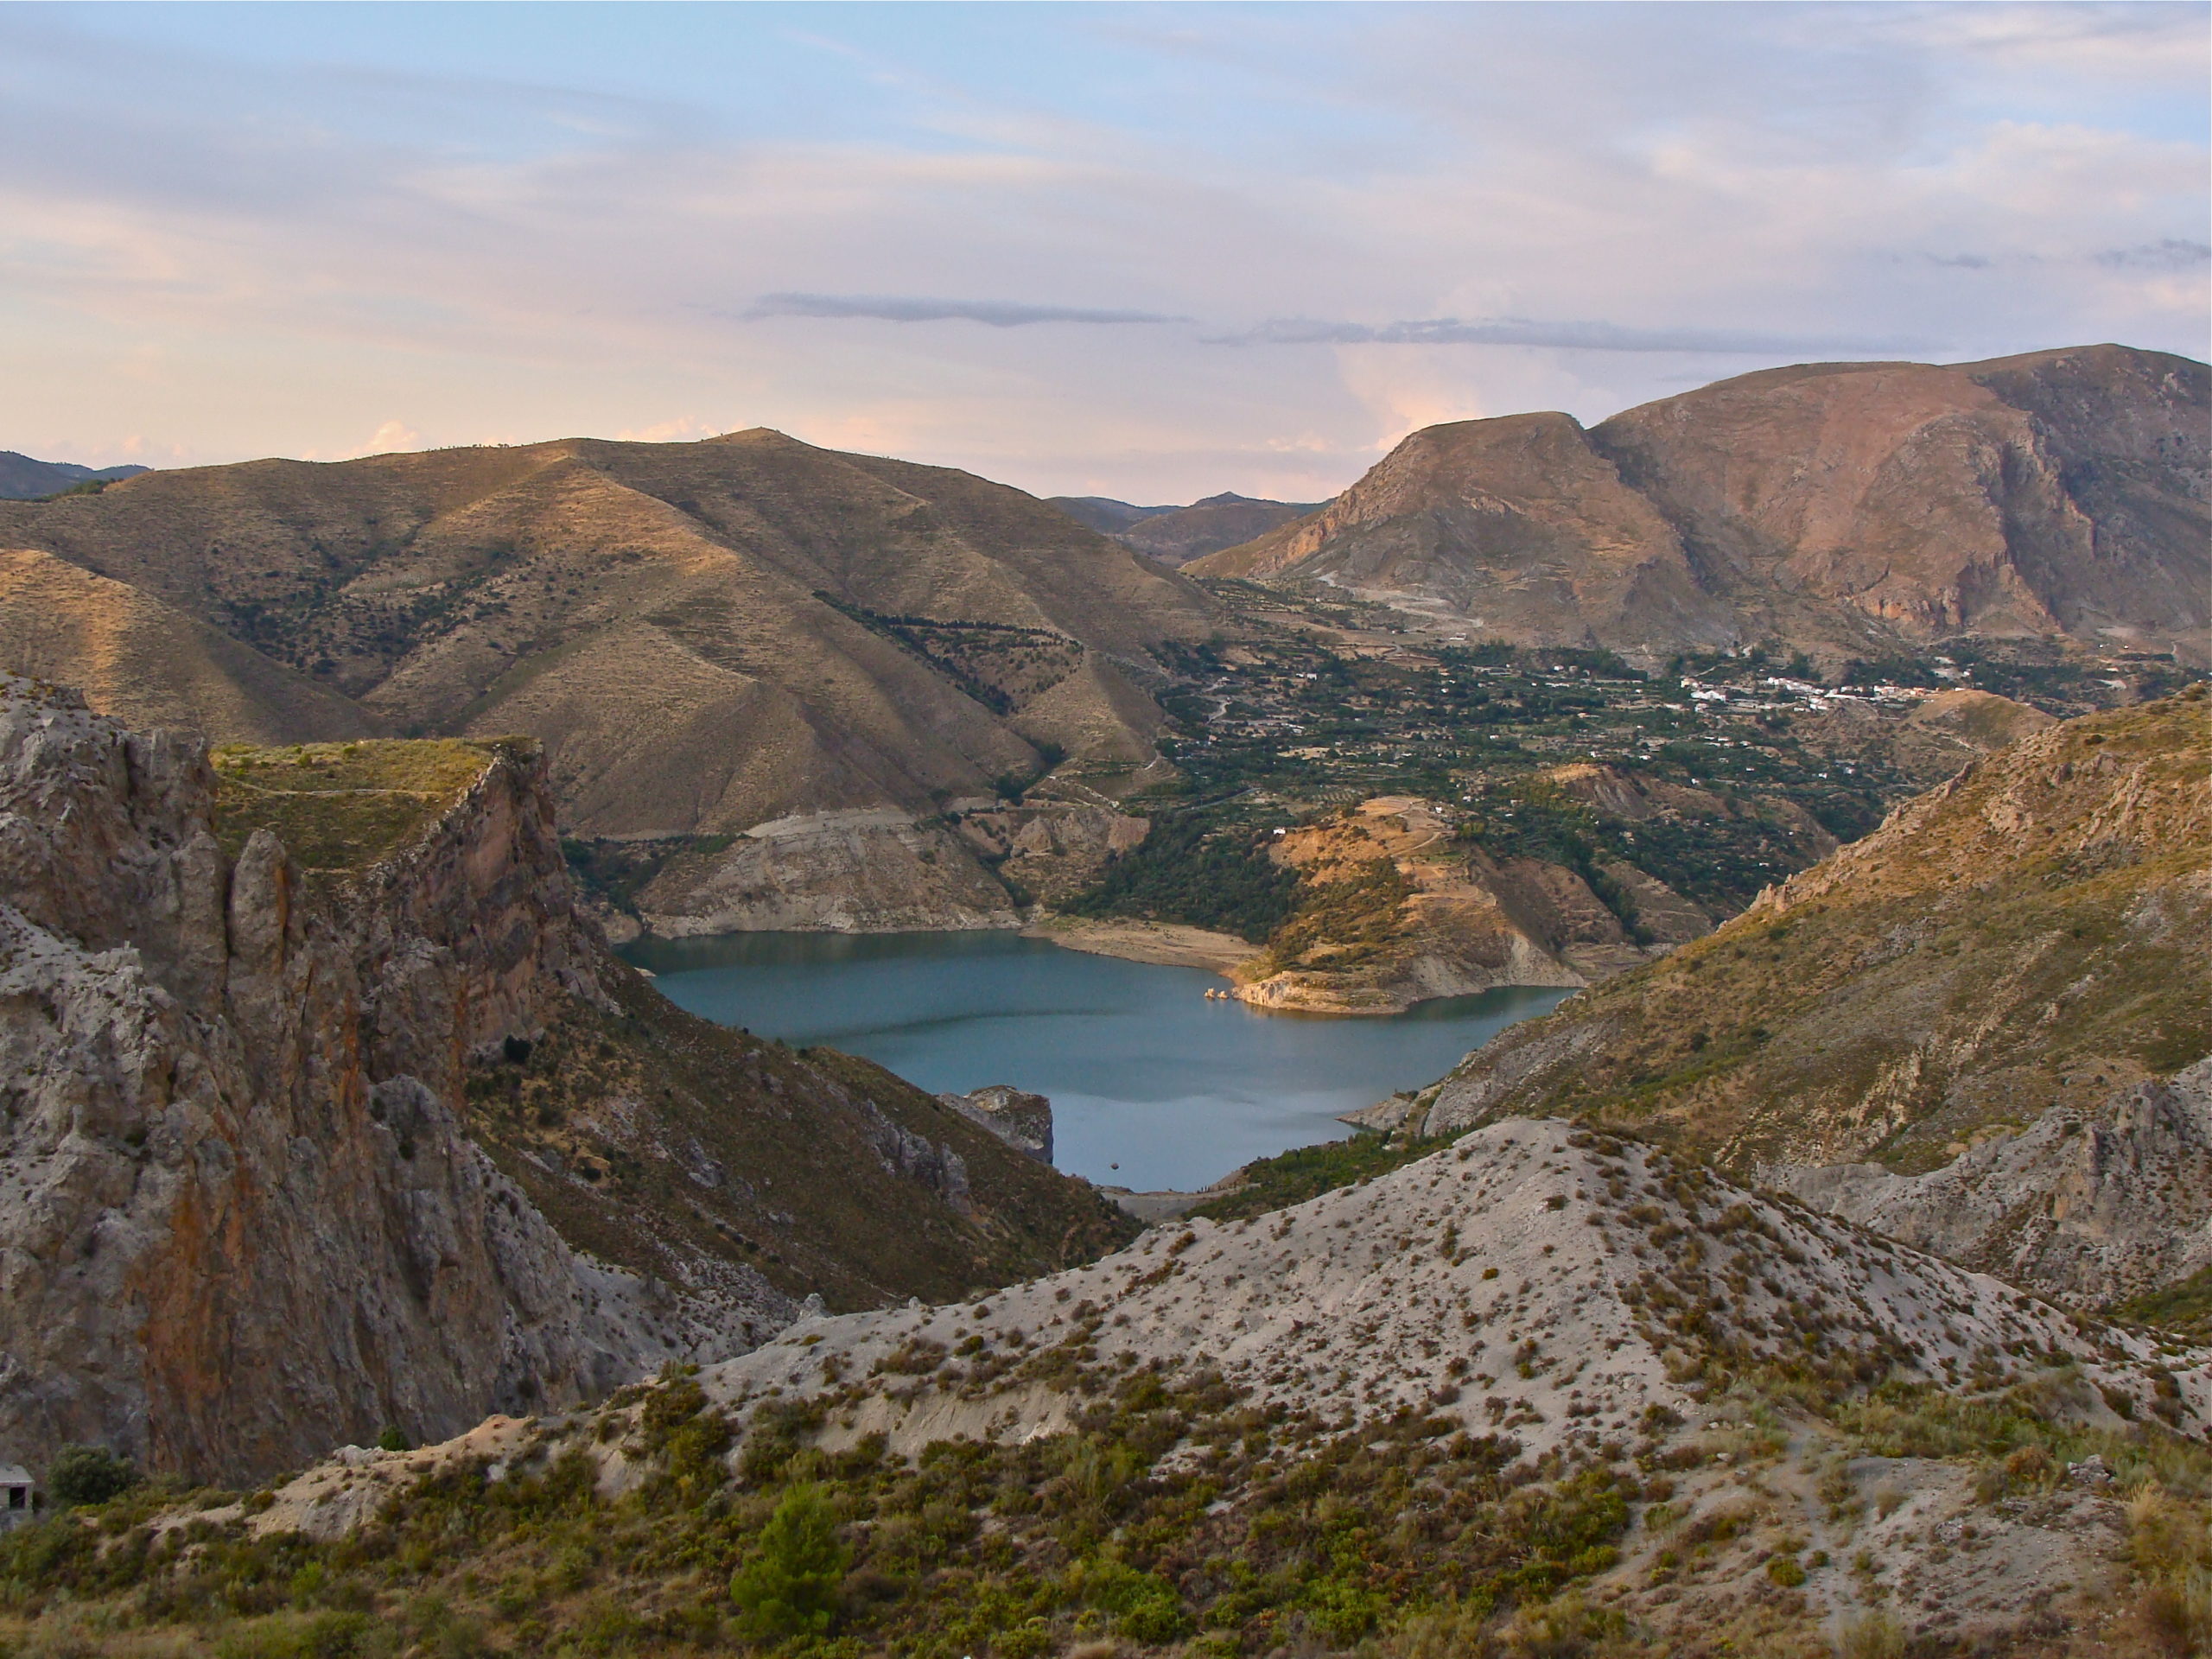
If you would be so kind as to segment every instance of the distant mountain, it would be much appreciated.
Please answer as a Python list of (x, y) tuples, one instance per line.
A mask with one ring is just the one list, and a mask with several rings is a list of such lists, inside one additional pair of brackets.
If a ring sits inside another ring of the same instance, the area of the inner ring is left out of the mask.
[(1649, 660), (1675, 651), (1778, 641), (1834, 664), (1958, 635), (2053, 635), (2204, 658), (2212, 611), (2212, 389), (2206, 365), (2163, 353), (2102, 345), (1945, 367), (1897, 362), (1815, 365), (1759, 372), (1632, 410), (1586, 431), (1566, 414), (1532, 414), (1437, 426), (1414, 433), (1320, 513), (1203, 559), (1198, 574), (1325, 578), (1357, 593), (1471, 622), (1481, 632), (1527, 644), (1601, 645)]
[(1047, 498), (1047, 502), (1090, 528), (1164, 563), (1177, 566), (1219, 550), (1238, 545), (1317, 511), (1322, 504), (1293, 504), (1248, 498), (1225, 492), (1185, 506), (1138, 506), (1105, 498)]
[(89, 482), (114, 482), (144, 474), (150, 469), (142, 466), (126, 465), (96, 470), (75, 463), (43, 461), (11, 451), (0, 451), (0, 499), (30, 499), (52, 495)]
[[(576, 441), (395, 454), (321, 465), (277, 460), (158, 473), (99, 495), (0, 506), (0, 549), (21, 549), (0, 603), (0, 664), (86, 686), (98, 706), (138, 720), (191, 724), (217, 738), (296, 740), (362, 729), (454, 735), (524, 731), (546, 741), (566, 823), (592, 835), (726, 835), (791, 812), (891, 807), (928, 814), (946, 798), (988, 793), (1001, 775), (1032, 776), (1060, 755), (1106, 786), (1154, 760), (1155, 644), (1204, 637), (1213, 626), (1206, 595), (1018, 492), (957, 471), (821, 450), (760, 429), (690, 445)], [(176, 625), (135, 627), (126, 648), (107, 649), (121, 618), (161, 613)]]

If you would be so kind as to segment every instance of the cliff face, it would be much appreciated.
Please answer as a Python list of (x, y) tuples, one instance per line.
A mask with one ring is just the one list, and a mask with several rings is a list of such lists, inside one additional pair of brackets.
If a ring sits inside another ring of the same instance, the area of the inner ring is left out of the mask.
[(842, 1306), (951, 1294), (1084, 1258), (1127, 1235), (1109, 1205), (876, 1068), (823, 1053), (810, 1062), (680, 1014), (616, 960), (574, 908), (538, 759), (527, 742), (352, 744), (207, 753), (195, 741), (132, 734), (54, 690), (10, 680), (0, 695), (0, 1452), (36, 1465), (66, 1440), (105, 1443), (157, 1470), (251, 1480), (394, 1425), (414, 1438), (450, 1435), (493, 1409), (527, 1413), (587, 1400), (674, 1357), (708, 1359), (745, 1351), (816, 1293)]
[[(71, 1440), (109, 1443), (160, 1469), (246, 1477), (270, 1472), (393, 1423), (414, 1435), (451, 1433), (494, 1407), (526, 1410), (588, 1398), (683, 1344), (652, 1330), (631, 1281), (588, 1270), (462, 1135), (455, 1109), (467, 1049), (535, 1024), (548, 997), (603, 995), (542, 893), (526, 766), (499, 756), (427, 842), (374, 877), (380, 892), (351, 931), (324, 921), (279, 840), (262, 830), (232, 859), (214, 836), (214, 779), (197, 743), (130, 733), (16, 683), (0, 698), (0, 1015), (7, 1096), (0, 1193), (0, 1321), (9, 1351), (0, 1385), (0, 1440), (22, 1457)], [(746, 1312), (772, 1330), (780, 1299), (763, 1283), (753, 1310), (734, 1309), (725, 1352), (746, 1346)]]
[(1907, 364), (1816, 365), (1757, 372), (1627, 411), (1586, 432), (1565, 415), (1524, 415), (1418, 431), (1319, 515), (1198, 562), (1199, 573), (1325, 578), (1370, 594), (1474, 620), (1484, 631), (1525, 644), (1602, 645), (1639, 655), (1775, 639), (1832, 659), (1955, 635), (2066, 634), (2086, 643), (2173, 650), (2200, 661), (2212, 600), (2202, 550), (2212, 531), (2212, 391), (2203, 364), (2109, 345), (1946, 367)]
[(1768, 1180), (1816, 1205), (1905, 1242), (2073, 1305), (2099, 1307), (2180, 1281), (2212, 1262), (2212, 1061), (2207, 1059), (2171, 1078), (2137, 1084), (2085, 1109), (2053, 1108), (2018, 1134), (1997, 1130), (1940, 1170), (1904, 1177), (1872, 1165), (1781, 1166), (1765, 1171)]
[[(2212, 823), (2205, 780), (2212, 767), (2212, 706), (2197, 690), (2159, 702), (2056, 725), (1999, 751), (1896, 811), (1880, 830), (1780, 886), (1710, 936), (1506, 1033), (1468, 1058), (1425, 1103), (1431, 1131), (1534, 1109), (1583, 1115), (1680, 1140), (1742, 1168), (1869, 1163), (1919, 1184), (1878, 1180), (1874, 1170), (1812, 1180), (1846, 1208), (1928, 1242), (2046, 1287), (2088, 1295), (2159, 1255), (2129, 1247), (2110, 1261), (2046, 1227), (2074, 1166), (2067, 1136), (2095, 1129), (2093, 1147), (2142, 1141), (2148, 1151), (2096, 1166), (2152, 1172), (2129, 1185), (2141, 1225), (2163, 1211), (2177, 1229), (2194, 1224), (2162, 1193), (2196, 1166), (2188, 1114), (2163, 1109), (2138, 1125), (2119, 1107), (2139, 1084), (2155, 1090), (2212, 1051)], [(2075, 1205), (2082, 1215), (2111, 1208), (2110, 1196)]]

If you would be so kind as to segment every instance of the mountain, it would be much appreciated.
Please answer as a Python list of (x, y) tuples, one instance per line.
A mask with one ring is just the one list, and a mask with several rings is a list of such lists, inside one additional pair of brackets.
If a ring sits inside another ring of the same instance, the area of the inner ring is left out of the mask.
[(876, 1067), (820, 1050), (803, 1057), (682, 1014), (613, 956), (574, 906), (537, 750), (527, 740), (378, 741), (207, 750), (196, 738), (132, 733), (54, 689), (11, 678), (0, 693), (0, 1035), (9, 1058), (0, 1085), (0, 1446), (39, 1463), (66, 1441), (102, 1444), (156, 1471), (232, 1481), (258, 1478), (393, 1425), (413, 1439), (454, 1434), (490, 1412), (571, 1408), (668, 1362), (728, 1357), (788, 1323), (808, 1295), (845, 1308), (953, 1294), (1075, 1261), (1127, 1237), (1128, 1224), (1102, 1198)]
[(0, 659), (11, 672), (79, 688), (92, 705), (138, 729), (211, 733), (251, 741), (319, 741), (374, 735), (375, 719), (340, 694), (130, 584), (102, 577), (48, 553), (21, 548), (0, 552)]
[[(355, 730), (469, 736), (524, 731), (545, 743), (564, 830), (620, 841), (723, 836), (795, 814), (890, 809), (912, 818), (1056, 766), (1089, 789), (1116, 792), (1154, 762), (1154, 647), (1210, 632), (1211, 603), (1199, 591), (1020, 493), (953, 471), (822, 450), (759, 429), (690, 445), (566, 442), (391, 455), (323, 465), (278, 461), (153, 473), (86, 498), (0, 505), (0, 547), (44, 554), (93, 578), (73, 594), (50, 568), (5, 609), (0, 664), (88, 686), (97, 705), (137, 719), (188, 716), (216, 740), (306, 741)], [(162, 607), (186, 620), (174, 631), (142, 627), (112, 655), (113, 615), (156, 616)], [(967, 857), (946, 838), (947, 869)]]
[(451, 1444), (387, 1454), (353, 1448), (252, 1499), (148, 1497), (70, 1518), (10, 1561), (37, 1637), (135, 1609), (134, 1637), (210, 1616), (194, 1555), (156, 1547), (122, 1584), (74, 1566), (95, 1541), (145, 1518), (154, 1536), (185, 1523), (224, 1561), (288, 1553), (232, 1628), (236, 1645), (407, 1621), (459, 1650), (505, 1625), (535, 1645), (756, 1650), (1017, 1655), (1227, 1652), (1426, 1656), (2057, 1653), (2075, 1636), (2125, 1652), (2187, 1584), (2202, 1535), (2189, 1494), (2212, 1465), (2192, 1440), (2212, 1418), (2207, 1354), (2072, 1317), (1994, 1281), (1730, 1182), (1661, 1149), (1553, 1122), (1501, 1122), (1390, 1173), (1255, 1219), (1155, 1228), (1128, 1250), (984, 1299), (806, 1321), (750, 1355), (623, 1393), (592, 1413), (491, 1421)]
[(75, 463), (43, 461), (11, 451), (0, 451), (0, 499), (27, 499), (53, 495), (86, 484), (116, 482), (143, 474), (151, 469), (134, 464), (95, 470)]
[(1047, 504), (1112, 539), (1170, 566), (1179, 566), (1208, 554), (1245, 543), (1316, 511), (1321, 504), (1288, 504), (1224, 493), (1185, 506), (1136, 506), (1104, 498), (1046, 498)]
[(1960, 636), (2063, 635), (2087, 645), (2173, 652), (2201, 662), (2212, 613), (2212, 576), (2202, 552), (2212, 533), (2212, 372), (2190, 359), (2101, 345), (1956, 365), (1875, 363), (1815, 365), (1758, 372), (1631, 410), (1586, 430), (1566, 415), (1534, 413), (1419, 430), (1319, 514), (1195, 563), (1194, 574), (1321, 579), (1520, 643), (1608, 646), (1649, 663), (1675, 652), (1778, 642), (1833, 664)]
[[(1873, 1164), (1860, 1188), (1900, 1192), (1873, 1176), (1923, 1177), (2005, 1137), (2091, 1135), (2075, 1144), (2098, 1172), (2121, 1141), (2142, 1143), (2153, 1173), (2127, 1191), (2144, 1221), (2191, 1226), (2200, 1201), (2168, 1189), (2196, 1157), (2186, 1103), (2127, 1103), (2212, 1052), (2212, 702), (2194, 689), (2150, 704), (2053, 725), (1974, 762), (1944, 785), (1900, 807), (1877, 831), (1777, 887), (1707, 937), (1570, 1001), (1545, 1019), (1514, 1027), (1477, 1052), (1422, 1101), (1430, 1133), (1535, 1110), (1572, 1114), (1692, 1147), (1740, 1171), (1784, 1176), (1806, 1166)], [(2103, 1300), (2117, 1292), (2079, 1251), (2044, 1287)], [(2043, 1215), (2093, 1212), (2085, 1194), (2050, 1207), (2068, 1160), (2039, 1162)], [(1992, 1250), (2030, 1216), (2024, 1182), (2000, 1170), (1982, 1188), (2013, 1184)], [(1840, 1178), (1807, 1179), (1802, 1190), (1841, 1190)]]

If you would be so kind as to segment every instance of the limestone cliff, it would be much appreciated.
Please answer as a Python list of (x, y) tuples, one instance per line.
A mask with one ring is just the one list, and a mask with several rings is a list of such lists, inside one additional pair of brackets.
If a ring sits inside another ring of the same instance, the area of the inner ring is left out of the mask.
[[(162, 1469), (245, 1477), (270, 1472), (392, 1423), (416, 1435), (453, 1432), (493, 1407), (525, 1410), (582, 1400), (694, 1344), (645, 1306), (636, 1280), (582, 1264), (462, 1134), (456, 1108), (467, 1050), (534, 1025), (549, 998), (605, 996), (574, 939), (534, 906), (524, 763), (493, 757), (430, 841), (372, 875), (380, 893), (350, 929), (331, 922), (276, 836), (261, 830), (232, 858), (215, 837), (213, 776), (197, 742), (133, 734), (17, 681), (0, 693), (0, 1038), (4, 1046), (5, 1156), (0, 1166), (0, 1443), (36, 1459), (62, 1440), (99, 1440)], [(725, 1353), (780, 1323), (784, 1300), (756, 1276), (726, 1297)]]
[(1126, 1231), (1104, 1203), (875, 1068), (826, 1053), (804, 1060), (681, 1015), (617, 961), (575, 909), (534, 746), (449, 741), (207, 753), (195, 740), (133, 734), (54, 689), (10, 680), (0, 693), (0, 1451), (36, 1465), (64, 1440), (106, 1443), (161, 1471), (253, 1479), (392, 1424), (414, 1438), (452, 1433), (491, 1410), (530, 1411), (583, 1401), (669, 1358), (742, 1352), (815, 1291), (845, 1306), (963, 1290), (1095, 1253)]

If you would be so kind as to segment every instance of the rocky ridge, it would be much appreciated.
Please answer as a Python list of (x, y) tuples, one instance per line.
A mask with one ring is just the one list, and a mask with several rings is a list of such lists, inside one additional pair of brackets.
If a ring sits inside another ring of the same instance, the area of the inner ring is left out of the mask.
[(786, 1321), (810, 1291), (850, 1306), (1035, 1271), (1124, 1236), (1111, 1207), (872, 1066), (824, 1053), (810, 1063), (681, 1015), (614, 957), (572, 903), (536, 749), (526, 741), (351, 744), (208, 753), (194, 739), (131, 734), (59, 690), (15, 680), (0, 692), (0, 1023), (6, 1070), (0, 1441), (35, 1464), (64, 1440), (106, 1444), (157, 1470), (241, 1478), (298, 1465), (343, 1438), (446, 1436), (490, 1410), (572, 1407), (663, 1362), (737, 1352)]
[(1853, 362), (1760, 371), (1624, 412), (1586, 431), (1565, 414), (1526, 414), (1419, 430), (1319, 514), (1194, 563), (1194, 574), (1319, 580), (1445, 624), (1528, 645), (1605, 645), (1649, 664), (1674, 652), (1778, 641), (1831, 664), (1960, 636), (2066, 635), (2086, 645), (2126, 645), (2202, 662), (2212, 601), (2201, 551), (2212, 533), (2212, 384), (2202, 364), (2165, 354), (2103, 345), (1955, 365)]
[[(825, 1471), (1037, 1457), (1077, 1478), (1110, 1453), (1151, 1491), (1198, 1491), (1192, 1522), (1130, 1535), (1124, 1556), (1157, 1594), (1216, 1621), (1281, 1617), (1269, 1598), (1224, 1599), (1219, 1552), (1257, 1554), (1287, 1478), (1357, 1503), (1330, 1478), (1394, 1480), (1397, 1447), (1448, 1484), (1406, 1497), (1418, 1515), (1503, 1465), (1519, 1507), (1482, 1521), (1492, 1549), (1528, 1549), (1523, 1618), (1565, 1582), (1583, 1605), (1670, 1652), (1802, 1651), (1850, 1622), (1955, 1642), (2019, 1640), (2107, 1624), (2120, 1584), (2105, 1565), (2126, 1527), (2107, 1455), (2083, 1459), (2071, 1478), (2039, 1449), (1988, 1471), (1914, 1450), (1914, 1399), (2019, 1413), (2041, 1433), (2107, 1446), (2122, 1463), (2156, 1456), (2145, 1421), (2196, 1434), (2212, 1417), (2212, 1357), (2072, 1318), (2005, 1286), (1783, 1200), (1748, 1192), (1654, 1148), (1555, 1122), (1500, 1122), (1376, 1180), (1249, 1221), (1157, 1227), (1127, 1252), (972, 1303), (805, 1321), (752, 1354), (568, 1421), (489, 1423), (467, 1442), (411, 1454), (351, 1453), (277, 1491), (265, 1512), (210, 1511), (210, 1523), (338, 1539), (368, 1527), (420, 1481), (533, 1479), (578, 1455), (602, 1503), (652, 1501), (657, 1438), (671, 1421), (731, 1427), (736, 1440), (703, 1478), (774, 1485), (796, 1457)], [(1613, 1545), (1565, 1560), (1520, 1530), (1532, 1508), (1614, 1491)], [(998, 1575), (1065, 1554), (1056, 1533), (1009, 1514), (993, 1526)], [(1123, 1629), (1143, 1650), (1161, 1650), (1190, 1625), (1165, 1616)], [(1339, 1651), (1375, 1619), (1313, 1620), (1315, 1646)], [(895, 1548), (896, 1521), (862, 1510), (853, 1535)], [(972, 1628), (960, 1610), (962, 1641), (1012, 1636), (1020, 1609)], [(1473, 1648), (1485, 1599), (1451, 1651)]]

